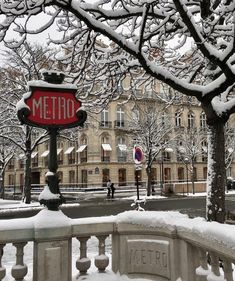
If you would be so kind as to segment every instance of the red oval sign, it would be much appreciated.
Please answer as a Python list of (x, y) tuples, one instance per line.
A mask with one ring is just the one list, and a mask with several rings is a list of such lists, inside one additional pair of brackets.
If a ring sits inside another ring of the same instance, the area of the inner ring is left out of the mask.
[(30, 113), (27, 119), (31, 122), (38, 124), (45, 125), (64, 125), (76, 122), (77, 120), (76, 112), (81, 106), (81, 102), (77, 100), (73, 94), (68, 92), (56, 92), (35, 90), (31, 96), (25, 101), (26, 105), (30, 107)]
[(77, 89), (71, 88), (54, 87), (34, 86), (29, 85), (31, 92), (25, 94), (21, 100), (17, 105), (17, 109), (18, 117), (22, 123), (27, 124), (32, 126), (48, 128), (52, 127), (56, 127), (61, 129), (66, 128), (78, 126), (82, 126), (86, 119), (87, 115), (85, 111), (81, 110), (81, 102), (77, 100), (75, 94)]

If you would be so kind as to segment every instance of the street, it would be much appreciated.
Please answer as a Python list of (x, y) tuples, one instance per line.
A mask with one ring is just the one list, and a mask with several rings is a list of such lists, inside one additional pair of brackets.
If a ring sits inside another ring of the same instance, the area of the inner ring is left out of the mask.
[[(115, 215), (121, 212), (135, 209), (131, 205), (134, 201), (126, 200), (112, 200), (101, 200), (97, 202), (81, 203), (81, 205), (75, 208), (71, 207), (62, 208), (63, 212), (68, 216), (72, 218), (78, 218), (95, 216), (102, 216)], [(205, 205), (206, 203), (205, 198), (201, 197), (195, 198), (188, 198), (169, 198), (154, 200), (148, 200), (145, 205), (141, 204), (142, 207), (147, 211), (162, 211), (177, 210), (183, 213), (185, 213), (192, 217), (197, 216), (205, 216)]]
[[(87, 200), (82, 200), (78, 202), (81, 205), (75, 204), (62, 205), (61, 209), (68, 217), (73, 218), (93, 217), (115, 215), (121, 212), (134, 209), (131, 205), (134, 201), (125, 199), (121, 200), (108, 200), (104, 197), (100, 197), (98, 198), (94, 198)], [(191, 217), (200, 216), (204, 217), (206, 210), (206, 201), (205, 197), (174, 197), (170, 198), (165, 198), (159, 199), (147, 200), (146, 204), (140, 204), (146, 211), (165, 211), (176, 210), (189, 215)], [(38, 213), (41, 209), (33, 208), (32, 210), (28, 209), (20, 210), (13, 212), (5, 212), (0, 215), (0, 219), (9, 219), (16, 218), (29, 217), (34, 215)], [(235, 195), (231, 195), (226, 197), (226, 211), (235, 211)]]

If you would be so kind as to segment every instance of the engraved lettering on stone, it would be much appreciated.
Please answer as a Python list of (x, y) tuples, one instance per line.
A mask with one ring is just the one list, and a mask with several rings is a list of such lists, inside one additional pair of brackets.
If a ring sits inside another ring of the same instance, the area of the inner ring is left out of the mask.
[(153, 274), (170, 278), (169, 250), (169, 242), (164, 240), (136, 239), (127, 240), (128, 264), (128, 273), (141, 273)]

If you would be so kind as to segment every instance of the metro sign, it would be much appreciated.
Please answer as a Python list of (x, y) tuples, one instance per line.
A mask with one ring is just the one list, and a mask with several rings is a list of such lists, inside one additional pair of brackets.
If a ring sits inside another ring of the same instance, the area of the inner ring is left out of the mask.
[(45, 82), (41, 83), (37, 83), (37, 81), (33, 81), (29, 83), (29, 88), (30, 92), (26, 93), (21, 100), (17, 105), (18, 116), (21, 122), (32, 126), (49, 128), (50, 127), (66, 128), (78, 126), (82, 126), (86, 119), (86, 112), (81, 109), (81, 103), (75, 96), (77, 89), (69, 84), (67, 88), (63, 83), (58, 85)]

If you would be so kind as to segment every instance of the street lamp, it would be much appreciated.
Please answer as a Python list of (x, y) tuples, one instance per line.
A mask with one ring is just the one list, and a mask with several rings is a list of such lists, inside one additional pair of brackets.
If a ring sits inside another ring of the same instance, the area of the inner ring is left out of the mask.
[(164, 185), (164, 168), (163, 153), (158, 159), (158, 161), (160, 169), (159, 171), (160, 175), (160, 184), (161, 196), (162, 194), (162, 193)]
[(75, 85), (67, 84), (63, 84), (64, 74), (56, 72), (43, 72), (44, 81), (32, 81), (28, 82), (29, 92), (23, 95), (23, 97), (17, 104), (17, 114), (19, 119), (22, 123), (27, 125), (46, 129), (48, 132), (50, 137), (49, 148), (49, 156), (48, 171), (46, 175), (46, 181), (47, 185), (40, 195), (39, 202), (44, 205), (50, 210), (57, 211), (59, 206), (65, 201), (59, 189), (59, 178), (57, 172), (58, 165), (57, 158), (57, 136), (61, 130), (79, 126), (83, 126), (84, 123), (87, 117), (87, 113), (81, 109), (81, 102), (76, 97), (77, 88)]
[(186, 157), (184, 160), (186, 167), (186, 176), (187, 190), (187, 196), (189, 193), (189, 189), (188, 174), (188, 169), (189, 159)]
[(3, 172), (3, 163), (4, 162), (0, 161), (0, 198), (4, 199), (5, 195), (4, 192), (5, 194), (4, 190), (3, 177), (2, 178)]

